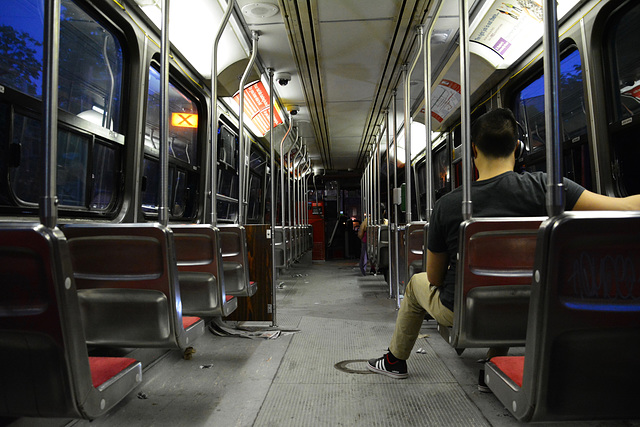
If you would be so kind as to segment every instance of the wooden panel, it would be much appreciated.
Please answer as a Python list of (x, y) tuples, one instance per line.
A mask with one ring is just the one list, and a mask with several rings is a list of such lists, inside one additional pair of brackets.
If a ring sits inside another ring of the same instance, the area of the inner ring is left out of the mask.
[(273, 317), (269, 310), (272, 300), (273, 293), (271, 240), (266, 238), (266, 234), (270, 226), (265, 224), (260, 225), (245, 225), (247, 238), (248, 256), (250, 276), (251, 281), (257, 282), (257, 292), (251, 297), (238, 297), (238, 308), (225, 320), (242, 321), (272, 321)]

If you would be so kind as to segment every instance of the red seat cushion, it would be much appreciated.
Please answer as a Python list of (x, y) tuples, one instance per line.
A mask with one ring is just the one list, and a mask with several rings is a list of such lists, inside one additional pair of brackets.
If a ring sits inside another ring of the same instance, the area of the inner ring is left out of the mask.
[(137, 362), (136, 359), (116, 357), (89, 357), (89, 361), (93, 386), (96, 388), (115, 376), (131, 365)]
[(187, 316), (183, 316), (183, 328), (186, 329), (188, 328), (200, 320), (200, 318), (198, 317)]
[(500, 357), (493, 357), (490, 361), (496, 365), (499, 369), (515, 383), (520, 387), (522, 387), (523, 378), (524, 362), (524, 356), (502, 356)]

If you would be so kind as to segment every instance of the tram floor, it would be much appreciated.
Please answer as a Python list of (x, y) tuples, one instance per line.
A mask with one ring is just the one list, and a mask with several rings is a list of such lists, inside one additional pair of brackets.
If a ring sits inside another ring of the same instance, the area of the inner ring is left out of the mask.
[[(144, 380), (129, 396), (106, 415), (94, 421), (54, 420), (23, 418), (7, 424), (14, 427), (31, 426), (324, 426), (509, 426), (518, 424), (492, 394), (480, 393), (477, 388), (479, 365), (476, 361), (484, 356), (486, 349), (468, 349), (460, 356), (441, 338), (433, 321), (426, 321), (408, 364), (409, 379), (398, 380), (368, 372), (365, 365), (367, 359), (380, 356), (386, 349), (392, 333), (396, 314), (395, 299), (389, 299), (389, 288), (381, 276), (361, 276), (355, 259), (314, 263), (308, 253), (301, 261), (282, 273), (277, 281), (276, 322), (280, 330), (296, 333), (282, 334), (278, 339), (222, 337), (207, 332), (195, 342), (196, 352), (191, 360), (183, 360), (179, 351), (171, 351), (144, 373)], [(640, 421), (562, 423), (563, 426), (640, 426)], [(511, 354), (523, 354), (523, 349), (512, 349)]]

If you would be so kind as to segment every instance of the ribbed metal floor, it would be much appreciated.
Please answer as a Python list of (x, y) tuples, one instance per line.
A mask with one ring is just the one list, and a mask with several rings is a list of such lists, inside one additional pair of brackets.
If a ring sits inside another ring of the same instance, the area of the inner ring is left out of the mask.
[[(393, 324), (350, 320), (338, 320), (304, 317), (300, 324), (300, 332), (294, 336), (254, 425), (261, 426), (334, 426), (338, 425), (387, 426), (431, 425), (436, 426), (468, 426), (489, 425), (475, 405), (470, 402), (456, 381), (425, 339), (419, 339), (417, 345), (425, 350), (426, 354), (414, 354), (409, 360), (409, 379), (398, 380), (376, 374), (369, 373), (366, 369), (364, 359), (382, 354), (388, 344)], [(343, 365), (354, 373), (349, 373), (338, 369), (334, 366), (341, 361), (352, 361)]]

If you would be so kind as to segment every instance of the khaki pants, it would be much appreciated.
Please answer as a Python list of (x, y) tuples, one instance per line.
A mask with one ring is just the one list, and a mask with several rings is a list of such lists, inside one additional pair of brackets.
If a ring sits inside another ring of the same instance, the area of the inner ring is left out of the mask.
[(397, 358), (405, 360), (409, 358), (412, 349), (418, 336), (422, 323), (427, 312), (440, 324), (446, 326), (453, 326), (453, 312), (446, 307), (442, 305), (439, 296), (439, 289), (429, 283), (426, 273), (418, 273), (412, 277), (407, 286), (403, 300), (396, 321), (394, 333), (389, 348), (392, 354)]

